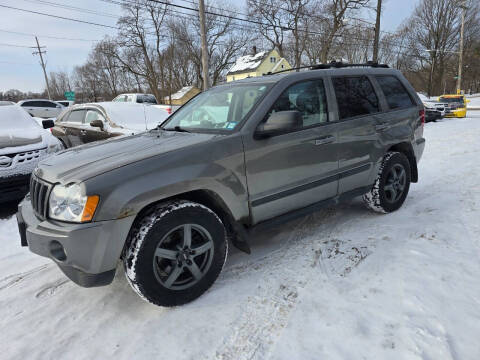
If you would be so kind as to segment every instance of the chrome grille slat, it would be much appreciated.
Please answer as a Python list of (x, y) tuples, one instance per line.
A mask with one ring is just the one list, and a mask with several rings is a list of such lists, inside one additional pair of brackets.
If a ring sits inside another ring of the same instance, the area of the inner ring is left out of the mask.
[(32, 175), (30, 185), (30, 195), (32, 207), (37, 217), (41, 219), (45, 219), (47, 215), (48, 207), (48, 198), (52, 185), (38, 178), (34, 175)]

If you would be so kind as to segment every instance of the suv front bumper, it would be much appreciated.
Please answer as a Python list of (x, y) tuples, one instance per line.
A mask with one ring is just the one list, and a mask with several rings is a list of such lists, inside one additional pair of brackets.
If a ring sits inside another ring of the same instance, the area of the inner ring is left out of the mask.
[(107, 285), (113, 281), (117, 264), (130, 228), (136, 216), (131, 216), (120, 219), (79, 224), (68, 223), (37, 219), (30, 202), (26, 200), (19, 205), (17, 220), (21, 237), (22, 246), (28, 246), (33, 253), (50, 258), (56, 263), (69, 279), (81, 286), (88, 287)]

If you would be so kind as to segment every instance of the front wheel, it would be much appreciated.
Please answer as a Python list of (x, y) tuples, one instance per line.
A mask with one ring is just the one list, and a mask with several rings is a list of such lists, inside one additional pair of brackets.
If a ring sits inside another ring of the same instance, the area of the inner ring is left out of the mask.
[(174, 306), (184, 304), (197, 298), (201, 295), (214, 283), (221, 271), (227, 256), (228, 244), (224, 225), (215, 213), (203, 205), (187, 201), (174, 201), (158, 205), (152, 209), (132, 228), (129, 237), (129, 244), (124, 256), (124, 266), (127, 279), (134, 290), (144, 299), (159, 306)]
[(411, 169), (409, 161), (403, 153), (395, 152), (388, 152), (384, 157), (374, 184), (371, 190), (363, 196), (364, 201), (371, 210), (382, 213), (387, 213), (392, 212), (398, 209), (403, 205), (409, 190), (411, 179)]

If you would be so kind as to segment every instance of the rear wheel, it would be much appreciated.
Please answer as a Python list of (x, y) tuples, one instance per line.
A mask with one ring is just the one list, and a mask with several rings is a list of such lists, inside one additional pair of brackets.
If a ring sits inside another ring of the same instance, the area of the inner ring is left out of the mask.
[(411, 169), (409, 161), (403, 153), (395, 152), (388, 152), (384, 157), (373, 187), (363, 198), (368, 208), (376, 212), (387, 213), (397, 210), (402, 206), (408, 194), (411, 178)]
[(204, 293), (213, 283), (221, 272), (226, 259), (228, 245), (224, 225), (215, 213), (203, 205), (186, 201), (174, 201), (157, 206), (141, 219), (132, 230), (129, 239), (129, 244), (124, 257), (124, 266), (127, 278), (133, 288), (140, 296), (148, 301), (161, 306), (172, 306), (179, 305), (192, 301)]

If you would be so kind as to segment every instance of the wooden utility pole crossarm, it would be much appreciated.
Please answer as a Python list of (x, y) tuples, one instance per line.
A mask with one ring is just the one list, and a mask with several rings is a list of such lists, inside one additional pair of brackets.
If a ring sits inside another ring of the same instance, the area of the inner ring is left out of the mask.
[(41, 50), (41, 48), (39, 44), (38, 38), (35, 36), (38, 52), (35, 52), (32, 54), (37, 55), (37, 53), (40, 57), (40, 61), (43, 71), (45, 79), (47, 93), (49, 100), (52, 100), (50, 95), (48, 79), (46, 71), (46, 66), (43, 59), (43, 54), (47, 53), (46, 52)]

